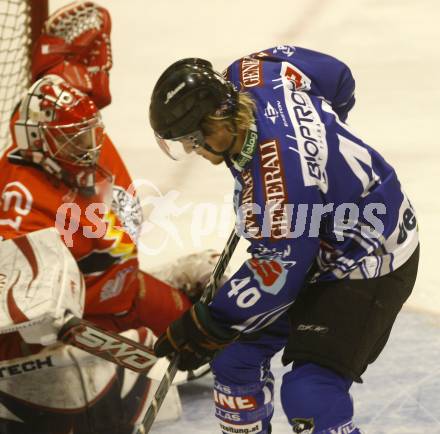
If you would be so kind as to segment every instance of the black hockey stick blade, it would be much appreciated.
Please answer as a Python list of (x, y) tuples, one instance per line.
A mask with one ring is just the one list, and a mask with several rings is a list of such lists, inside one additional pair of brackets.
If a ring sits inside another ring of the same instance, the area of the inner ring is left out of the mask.
[[(146, 412), (141, 425), (133, 434), (145, 434), (149, 433), (160, 408), (178, 370), (180, 354), (176, 354), (172, 359), (165, 374), (160, 383), (151, 403)], [(225, 271), (240, 238), (236, 233), (234, 228), (216, 265), (212, 273), (209, 281), (200, 299), (204, 303), (209, 303), (213, 298), (218, 287), (219, 282)]]
[(74, 317), (66, 322), (58, 333), (58, 339), (63, 342), (74, 346), (94, 355), (123, 367), (142, 374), (147, 374), (157, 360), (153, 350), (137, 342), (112, 332), (103, 330), (86, 321), (79, 318)]

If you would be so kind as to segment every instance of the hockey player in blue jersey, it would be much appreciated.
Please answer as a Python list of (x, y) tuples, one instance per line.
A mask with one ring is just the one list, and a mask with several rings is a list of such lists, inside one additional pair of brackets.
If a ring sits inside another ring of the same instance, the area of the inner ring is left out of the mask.
[(234, 197), (238, 230), (249, 242), (250, 257), (218, 291), (209, 306), (197, 303), (160, 337), (155, 348), (158, 357), (181, 353), (181, 369), (192, 369), (211, 359), (215, 382), (214, 396), (217, 415), (222, 433), (271, 433), (270, 420), (273, 413), (273, 376), (270, 370), (270, 358), (284, 347), (283, 362), (293, 369), (284, 375), (281, 388), (282, 405), (294, 433), (310, 434), (361, 433), (353, 421), (353, 406), (349, 391), (353, 381), (361, 382), (361, 375), (383, 350), (398, 312), (414, 287), (418, 262), (418, 234), (415, 213), (401, 186), (394, 170), (378, 153), (353, 134), (344, 122), (354, 103), (354, 81), (347, 66), (333, 57), (297, 47), (281, 46), (238, 59), (220, 76), (208, 61), (196, 58), (184, 59), (173, 64), (160, 77), (153, 91), (150, 108), (150, 121), (162, 150), (176, 160), (180, 155), (201, 156), (214, 164), (226, 163), (235, 180)]

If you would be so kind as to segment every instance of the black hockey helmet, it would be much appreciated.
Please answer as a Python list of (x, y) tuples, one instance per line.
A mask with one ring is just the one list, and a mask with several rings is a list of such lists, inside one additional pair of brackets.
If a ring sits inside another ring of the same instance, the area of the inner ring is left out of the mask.
[(211, 114), (221, 117), (228, 117), (235, 113), (237, 102), (237, 92), (232, 84), (224, 79), (222, 75), (213, 70), (212, 65), (209, 61), (198, 58), (186, 58), (174, 63), (163, 72), (155, 86), (152, 94), (149, 114), (150, 118), (150, 123), (157, 136), (163, 139), (173, 139), (185, 136), (199, 130), (200, 123), (204, 117)]

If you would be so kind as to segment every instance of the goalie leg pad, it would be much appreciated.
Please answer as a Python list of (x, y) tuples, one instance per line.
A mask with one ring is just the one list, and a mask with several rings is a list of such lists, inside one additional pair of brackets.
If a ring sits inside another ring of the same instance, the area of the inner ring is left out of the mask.
[[(31, 372), (0, 379), (0, 432), (30, 434), (56, 434), (62, 432), (74, 432), (80, 434), (132, 434), (133, 424), (146, 401), (151, 387), (151, 380), (145, 377), (100, 360), (78, 365), (75, 359), (79, 350), (75, 350), (70, 353), (73, 365), (57, 368), (50, 366), (56, 353), (47, 353), (44, 358), (38, 359), (39, 366), (25, 361), (13, 362), (14, 369), (8, 371), (14, 373), (19, 369), (24, 370), (33, 367)], [(59, 351), (72, 351), (63, 346)]]
[[(78, 434), (133, 434), (135, 427), (139, 426), (159, 384), (146, 376), (120, 367), (112, 363), (98, 359), (79, 349), (66, 345), (60, 345), (56, 347), (44, 349), (41, 353), (0, 363), (0, 433), (45, 434), (73, 433)], [(181, 405), (176, 386), (172, 386), (158, 416), (158, 420), (169, 421), (178, 419), (181, 414)], [(154, 340), (152, 333), (147, 330), (129, 330), (123, 335), (151, 347)]]
[(284, 375), (281, 390), (281, 399), (283, 408), (294, 433), (309, 434), (329, 434), (337, 432), (355, 434), (361, 434), (352, 422), (353, 412), (353, 405), (349, 391), (352, 381), (338, 374), (331, 370), (312, 363), (307, 363), (296, 367), (290, 372)]

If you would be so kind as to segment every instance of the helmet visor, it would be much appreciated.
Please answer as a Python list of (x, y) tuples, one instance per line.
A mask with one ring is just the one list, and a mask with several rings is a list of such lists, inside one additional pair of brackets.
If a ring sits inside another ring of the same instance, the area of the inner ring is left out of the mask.
[(43, 132), (42, 136), (44, 137), (48, 147), (49, 152), (57, 161), (64, 161), (75, 165), (84, 166), (92, 166), (97, 163), (101, 151), (104, 134), (104, 126), (99, 116), (93, 118), (79, 123), (64, 125), (46, 126), (42, 126)]
[(204, 138), (203, 133), (199, 130), (196, 131), (183, 136), (170, 139), (165, 139), (155, 132), (155, 137), (157, 142), (164, 153), (174, 160), (179, 161), (185, 160), (193, 157), (196, 153), (196, 149), (204, 145)]

